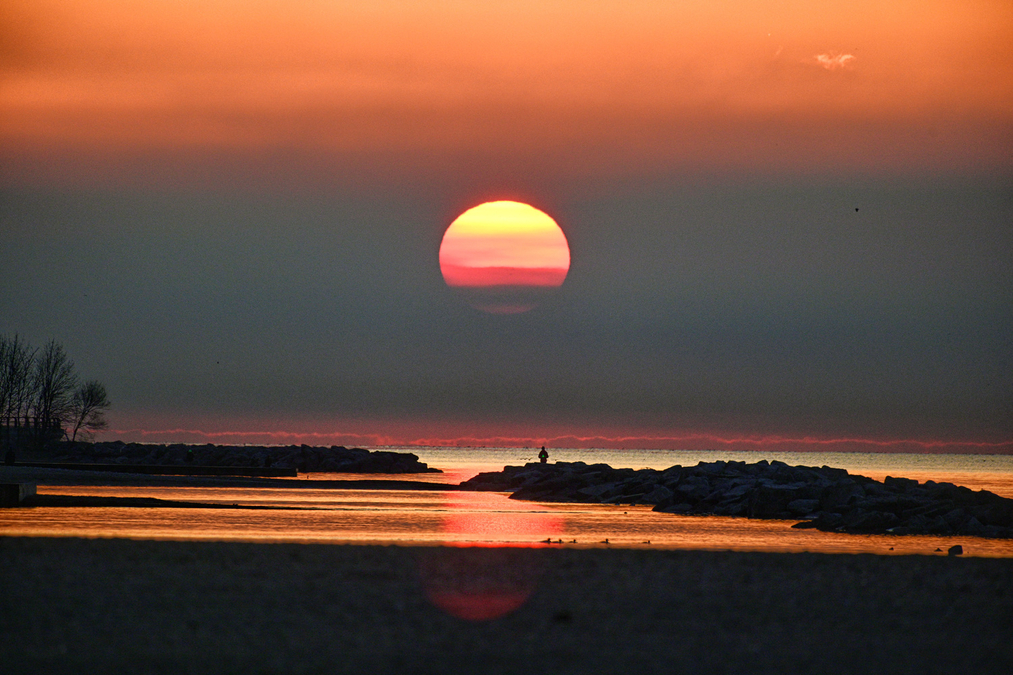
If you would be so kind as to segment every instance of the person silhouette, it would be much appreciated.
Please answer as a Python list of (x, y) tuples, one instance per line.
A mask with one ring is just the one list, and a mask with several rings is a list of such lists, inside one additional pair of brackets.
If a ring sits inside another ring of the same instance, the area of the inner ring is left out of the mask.
[(548, 454), (546, 450), (545, 446), (542, 446), (540, 453), (539, 452), (538, 457), (541, 463), (546, 463), (548, 458)]

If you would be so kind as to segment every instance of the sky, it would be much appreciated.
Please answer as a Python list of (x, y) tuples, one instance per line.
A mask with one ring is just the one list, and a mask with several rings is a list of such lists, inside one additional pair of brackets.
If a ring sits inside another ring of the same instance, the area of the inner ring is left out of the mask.
[[(112, 401), (106, 439), (232, 443), (539, 445), (703, 449), (1013, 452), (1013, 63), (1013, 5), (1003, 0), (617, 2), (605, 0), (428, 1), (186, 0), (10, 0), (0, 9), (0, 333), (63, 343), (82, 376), (103, 381)], [(523, 314), (492, 314), (478, 310), (445, 284), (438, 259), (444, 231), (465, 210), (494, 199), (525, 202), (554, 218), (570, 246), (566, 281)]]

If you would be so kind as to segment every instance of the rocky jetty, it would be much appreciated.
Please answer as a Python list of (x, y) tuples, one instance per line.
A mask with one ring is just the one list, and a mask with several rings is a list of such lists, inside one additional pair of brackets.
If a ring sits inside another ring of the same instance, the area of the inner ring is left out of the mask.
[(800, 520), (794, 527), (850, 533), (960, 535), (1013, 539), (1013, 501), (986, 491), (975, 491), (953, 484), (888, 477), (882, 482), (834, 468), (794, 466), (765, 460), (755, 463), (717, 461), (689, 467), (674, 466), (663, 471), (653, 470), (614, 469), (606, 464), (588, 465), (582, 462), (508, 466), (499, 472), (483, 473), (461, 484), (463, 489), (513, 492), (510, 498), (534, 501), (653, 505), (655, 511), (682, 514), (734, 516), (764, 519)]
[(359, 448), (347, 448), (343, 446), (315, 447), (306, 445), (294, 446), (248, 446), (171, 444), (167, 445), (128, 443), (115, 441), (95, 443), (62, 443), (46, 460), (56, 462), (178, 466), (186, 464), (188, 453), (192, 449), (192, 464), (198, 466), (295, 468), (300, 472), (371, 473), (387, 474), (416, 473), (440, 473), (440, 469), (430, 468), (414, 454), (385, 451), (371, 451)]

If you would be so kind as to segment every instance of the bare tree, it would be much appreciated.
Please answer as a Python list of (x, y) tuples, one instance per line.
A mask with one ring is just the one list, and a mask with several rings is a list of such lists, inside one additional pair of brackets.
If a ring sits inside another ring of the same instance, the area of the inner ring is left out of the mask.
[(28, 346), (17, 334), (10, 338), (0, 335), (0, 425), (7, 427), (18, 427), (23, 423), (27, 426), (34, 397), (33, 384), (33, 367), (36, 351)]
[(50, 434), (61, 427), (63, 422), (68, 421), (74, 391), (77, 386), (77, 377), (74, 371), (74, 365), (64, 351), (62, 345), (51, 339), (36, 356), (33, 381), (34, 395), (32, 415), (34, 430), (38, 442), (44, 443)]
[(103, 414), (109, 409), (110, 405), (104, 386), (97, 381), (92, 380), (83, 384), (76, 389), (71, 400), (70, 413), (70, 422), (72, 426), (71, 441), (75, 442), (79, 429), (88, 432), (101, 430), (107, 428), (107, 423)]
[(12, 397), (12, 382), (6, 366), (12, 348), (11, 341), (5, 336), (0, 336), (0, 425), (6, 426), (8, 422), (10, 402)]
[(73, 363), (59, 343), (52, 339), (40, 350), (32, 348), (16, 334), (12, 337), (0, 336), (0, 439), (6, 438), (8, 450), (12, 451), (15, 445), (31, 442), (40, 447), (62, 436), (65, 427), (71, 427), (69, 435), (73, 441), (79, 432), (100, 430), (106, 427), (104, 414), (110, 406), (105, 389), (98, 381), (89, 381), (80, 386)]

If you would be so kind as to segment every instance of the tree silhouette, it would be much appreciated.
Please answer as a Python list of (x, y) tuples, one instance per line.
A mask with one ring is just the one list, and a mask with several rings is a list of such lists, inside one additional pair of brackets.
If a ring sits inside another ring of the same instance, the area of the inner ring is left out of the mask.
[(27, 344), (16, 335), (12, 338), (0, 335), (0, 424), (18, 426), (23, 422), (27, 426), (34, 395), (32, 376), (36, 350), (30, 348)]
[(74, 443), (79, 430), (96, 431), (107, 428), (107, 423), (104, 417), (104, 413), (110, 406), (104, 386), (97, 381), (92, 380), (84, 383), (75, 390), (70, 407), (72, 431), (70, 440)]
[(35, 362), (34, 382), (35, 398), (33, 409), (33, 425), (38, 441), (43, 442), (52, 431), (61, 428), (63, 423), (69, 419), (73, 395), (78, 382), (73, 363), (66, 354), (62, 346), (54, 340), (50, 340), (40, 351)]
[(0, 438), (6, 437), (8, 449), (29, 440), (39, 447), (59, 438), (65, 427), (72, 427), (69, 436), (74, 441), (79, 432), (100, 430), (106, 427), (104, 414), (110, 406), (105, 389), (98, 381), (89, 381), (80, 386), (73, 363), (59, 343), (52, 339), (39, 350), (32, 348), (18, 336), (0, 336)]

